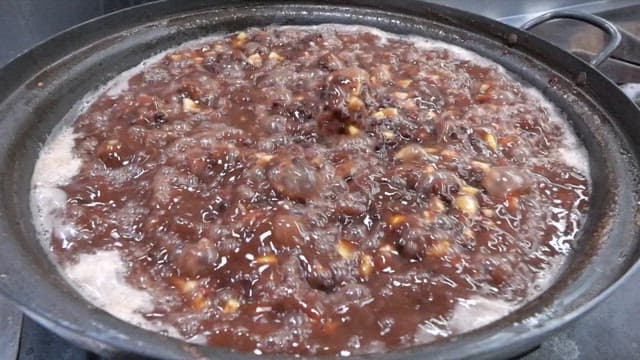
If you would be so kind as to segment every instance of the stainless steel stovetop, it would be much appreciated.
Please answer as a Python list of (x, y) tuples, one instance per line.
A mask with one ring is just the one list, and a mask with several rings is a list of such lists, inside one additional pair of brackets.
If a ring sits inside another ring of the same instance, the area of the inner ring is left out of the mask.
[[(520, 358), (525, 360), (628, 359), (640, 359), (640, 285), (640, 273), (636, 272), (611, 297), (591, 312)], [(438, 0), (434, 2), (459, 8), (496, 19), (516, 27), (534, 17), (549, 10), (570, 9), (598, 14), (615, 23), (623, 32), (623, 45), (600, 69), (602, 72), (624, 88), (629, 95), (637, 101), (640, 97), (640, 0), (604, 0), (596, 1), (574, 0), (549, 0), (527, 1), (505, 0)], [(0, 0), (0, 67), (21, 52), (59, 31), (94, 17), (123, 8), (143, 3), (150, 0), (31, 0)], [(0, 298), (0, 359), (38, 360), (55, 358), (61, 360), (101, 359), (100, 357), (72, 345), (24, 316), (12, 305)], [(606, 37), (598, 30), (569, 20), (560, 20), (539, 26), (535, 33), (578, 55), (587, 58), (601, 47)]]

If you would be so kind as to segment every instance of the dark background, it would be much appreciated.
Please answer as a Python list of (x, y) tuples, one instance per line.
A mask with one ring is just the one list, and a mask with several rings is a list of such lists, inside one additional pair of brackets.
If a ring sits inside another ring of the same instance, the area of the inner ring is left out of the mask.
[[(155, 0), (0, 0), (0, 67), (24, 51), (54, 34), (72, 26), (98, 16), (121, 9), (154, 1)], [(554, 8), (576, 6), (594, 8), (605, 6), (615, 3), (619, 4), (635, 2), (628, 0), (536, 0), (530, 1), (512, 0), (433, 0), (431, 2), (457, 7), (475, 13), (498, 19), (512, 24), (522, 22), (522, 14), (538, 13)]]

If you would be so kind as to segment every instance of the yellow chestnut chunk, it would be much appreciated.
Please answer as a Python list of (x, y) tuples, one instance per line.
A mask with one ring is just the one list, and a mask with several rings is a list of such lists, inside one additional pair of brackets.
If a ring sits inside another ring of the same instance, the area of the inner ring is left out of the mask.
[(194, 280), (184, 280), (180, 278), (172, 278), (171, 282), (180, 292), (185, 293), (190, 293), (197, 289), (198, 282)]
[(286, 59), (277, 53), (272, 51), (272, 52), (269, 53), (268, 58), (270, 60), (280, 62)]
[(434, 197), (430, 202), (430, 207), (432, 211), (439, 213), (445, 212), (446, 211), (446, 207), (444, 203), (440, 198)]
[(260, 166), (264, 166), (268, 164), (274, 156), (269, 154), (259, 153), (257, 156), (256, 164)]
[(389, 220), (388, 219), (388, 224), (395, 227), (399, 226), (403, 224), (407, 221), (407, 217), (405, 215), (397, 214), (392, 216), (391, 216)]
[(492, 209), (484, 208), (480, 210), (485, 217), (492, 217), (496, 214), (495, 213)]
[(427, 255), (436, 257), (440, 257), (444, 256), (449, 252), (450, 248), (451, 247), (450, 242), (445, 240), (446, 241), (441, 241), (437, 243), (430, 247), (427, 251)]
[(357, 96), (353, 95), (349, 98), (348, 105), (348, 110), (352, 112), (357, 112), (363, 110), (365, 105), (364, 102)]
[(421, 146), (417, 144), (410, 144), (403, 147), (394, 154), (394, 159), (403, 162), (426, 160), (433, 159), (434, 157), (428, 153), (426, 149)]
[(455, 198), (455, 207), (467, 215), (474, 215), (478, 210), (478, 203), (475, 197), (471, 195), (460, 195)]
[(191, 302), (191, 308), (199, 311), (205, 309), (208, 305), (209, 304), (208, 302), (203, 296), (199, 295)]
[(260, 55), (256, 53), (251, 55), (247, 58), (247, 62), (252, 65), (256, 67), (258, 67), (262, 66), (262, 59)]
[(476, 195), (482, 191), (480, 189), (467, 185), (465, 185), (461, 187), (461, 192), (467, 194), (472, 195)]
[(485, 143), (493, 150), (496, 150), (498, 145), (496, 139), (492, 134), (489, 133), (484, 136)]
[(400, 80), (397, 82), (400, 87), (405, 88), (409, 87), (412, 83), (413, 81), (409, 79), (402, 79), (404, 80)]
[(356, 136), (360, 134), (361, 132), (361, 130), (357, 127), (353, 125), (349, 125), (346, 127), (346, 131), (348, 135), (352, 136)]
[(201, 111), (200, 110), (198, 105), (196, 102), (189, 98), (183, 98), (182, 103), (184, 113), (185, 112), (189, 112), (193, 113)]
[(479, 169), (483, 171), (487, 171), (490, 169), (490, 165), (486, 163), (478, 161), (471, 161), (471, 164), (474, 168)]
[(405, 100), (407, 99), (409, 95), (405, 92), (394, 92), (393, 94), (396, 99), (401, 100)]
[(241, 47), (247, 42), (248, 38), (247, 34), (244, 32), (240, 32), (233, 41), (233, 46), (236, 47)]
[(382, 119), (394, 117), (398, 115), (398, 110), (395, 108), (383, 108), (373, 114), (373, 117), (377, 120), (382, 120)]
[(360, 274), (365, 280), (369, 278), (369, 277), (372, 273), (374, 268), (374, 264), (373, 259), (370, 255), (366, 254), (361, 257), (360, 262), (359, 270)]
[(255, 263), (259, 265), (271, 265), (275, 264), (279, 261), (278, 260), (276, 256), (272, 254), (270, 254), (266, 255), (260, 256), (255, 259)]
[(351, 260), (355, 257), (356, 253), (356, 246), (352, 243), (346, 240), (340, 240), (338, 243), (336, 248), (338, 253), (343, 259), (347, 260)]
[(395, 136), (394, 132), (390, 131), (383, 131), (382, 133), (383, 137), (387, 140), (391, 140), (395, 138)]
[(224, 314), (231, 314), (236, 312), (240, 306), (240, 302), (238, 300), (234, 299), (229, 299), (225, 304), (223, 310)]

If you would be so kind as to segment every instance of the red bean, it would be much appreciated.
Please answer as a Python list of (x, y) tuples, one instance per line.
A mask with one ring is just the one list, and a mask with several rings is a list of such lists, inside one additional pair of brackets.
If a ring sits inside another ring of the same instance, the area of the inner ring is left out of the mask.
[(317, 192), (319, 184), (317, 170), (313, 167), (305, 160), (301, 158), (286, 158), (278, 160), (268, 171), (268, 178), (271, 185), (277, 193), (292, 200), (303, 202), (315, 196)]
[(177, 256), (176, 265), (180, 272), (189, 277), (194, 278), (205, 274), (212, 271), (218, 259), (218, 252), (210, 240), (204, 238), (196, 243), (189, 243), (184, 245), (181, 251)]
[(493, 197), (500, 199), (505, 199), (510, 195), (520, 195), (525, 193), (530, 189), (532, 182), (531, 176), (524, 171), (519, 169), (507, 167), (494, 167), (487, 171), (483, 180), (482, 179), (482, 184), (489, 194)]
[(304, 243), (304, 220), (300, 216), (283, 213), (274, 216), (271, 221), (272, 229), (271, 227), (273, 243), (280, 248), (292, 248), (298, 244)]
[(116, 139), (111, 139), (103, 141), (97, 148), (96, 151), (97, 155), (102, 161), (105, 165), (111, 168), (116, 168), (128, 164), (131, 159), (133, 154), (131, 150), (121, 141)]

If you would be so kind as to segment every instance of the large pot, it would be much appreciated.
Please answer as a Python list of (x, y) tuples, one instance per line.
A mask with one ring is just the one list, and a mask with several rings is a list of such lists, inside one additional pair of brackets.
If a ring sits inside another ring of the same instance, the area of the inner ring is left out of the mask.
[(225, 5), (223, 1), (166, 1), (133, 8), (106, 16), (71, 29), (28, 51), (0, 70), (0, 258), (0, 291), (19, 306), (25, 313), (45, 326), (80, 345), (102, 354), (114, 356), (140, 355), (176, 359), (209, 357), (231, 359), (246, 359), (254, 356), (190, 344), (141, 329), (117, 319), (90, 304), (74, 291), (59, 273), (35, 235), (29, 204), (30, 179), (39, 150), (52, 129), (84, 94), (98, 88), (116, 75), (155, 53), (185, 41), (216, 32), (230, 32), (248, 27), (272, 24), (296, 24), (339, 23), (371, 25), (391, 32), (417, 34), (451, 43), (474, 51), (501, 64), (522, 80), (539, 89), (564, 112), (588, 149), (593, 189), (588, 218), (582, 232), (573, 242), (574, 252), (554, 285), (533, 301), (510, 315), (485, 327), (431, 344), (367, 357), (388, 359), (463, 358), (511, 357), (537, 345), (543, 338), (587, 311), (604, 298), (624, 279), (640, 255), (638, 236), (640, 231), (639, 190), (640, 111), (620, 90), (593, 67), (528, 33), (476, 15), (419, 1), (343, 1), (290, 2), (238, 1)]

